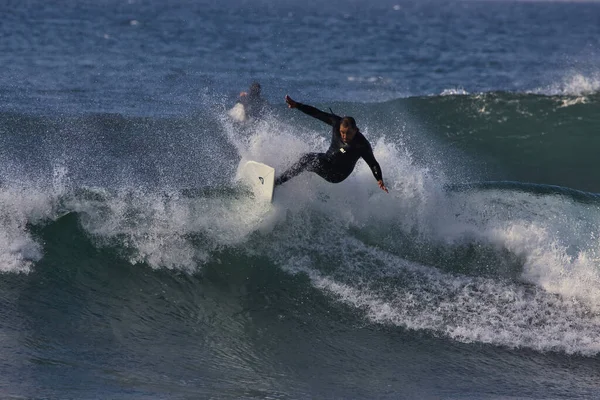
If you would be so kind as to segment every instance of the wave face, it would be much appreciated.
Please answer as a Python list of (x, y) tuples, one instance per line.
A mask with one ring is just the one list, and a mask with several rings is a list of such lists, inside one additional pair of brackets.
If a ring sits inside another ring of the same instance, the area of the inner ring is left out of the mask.
[[(313, 174), (303, 174), (277, 189), (273, 205), (258, 205), (236, 179), (238, 166), (249, 159), (265, 162), (282, 171), (306, 151), (323, 151), (328, 145), (327, 127), (295, 111), (273, 106), (263, 120), (241, 126), (229, 120), (224, 105), (217, 99), (203, 111), (183, 117), (132, 117), (109, 114), (53, 117), (6, 113), (1, 117), (0, 254), (5, 325), (14, 327), (5, 342), (10, 354), (25, 350), (38, 366), (65, 364), (79, 366), (73, 378), (93, 385), (98, 373), (107, 377), (106, 391), (122, 393), (123, 385), (133, 384), (137, 394), (167, 392), (179, 384), (159, 377), (176, 376), (197, 394), (234, 393), (239, 397), (313, 394), (312, 385), (324, 385), (318, 392), (350, 397), (378, 392), (377, 381), (361, 381), (339, 390), (339, 380), (317, 380), (308, 366), (317, 362), (318, 376), (335, 376), (343, 364), (372, 363), (375, 374), (411, 376), (389, 359), (389, 353), (410, 357), (416, 351), (419, 369), (429, 357), (453, 357), (437, 384), (452, 388), (458, 378), (455, 363), (479, 366), (491, 358), (518, 360), (521, 374), (546, 365), (542, 379), (569, 383), (573, 372), (560, 372), (571, 356), (588, 361), (577, 374), (584, 383), (578, 393), (593, 391), (600, 325), (600, 284), (599, 253), (600, 199), (595, 193), (593, 143), (597, 140), (590, 124), (599, 101), (595, 93), (584, 97), (489, 93), (480, 95), (460, 94), (402, 99), (376, 104), (338, 103), (319, 106), (356, 116), (362, 131), (371, 141), (390, 193), (380, 191), (364, 161), (342, 184), (329, 184)], [(21, 394), (59, 378), (47, 371), (36, 380), (6, 379)], [(483, 391), (489, 382), (475, 378), (456, 391)], [(418, 397), (424, 390), (401, 381), (398, 385)], [(265, 379), (283, 368), (291, 372), (280, 380)], [(30, 374), (29, 364), (15, 358), (11, 363)], [(374, 345), (365, 349), (365, 334)]]
[[(0, 234), (0, 398), (270, 398), (399, 398), (416, 399), (595, 398), (600, 384), (600, 206), (597, 157), (600, 96), (598, 3), (580, 2), (335, 0), (313, 4), (290, 1), (116, 1), (67, 3), (10, 0), (0, 5), (0, 48)], [(278, 188), (272, 205), (257, 204), (237, 179), (239, 166), (249, 159), (268, 163), (280, 172), (308, 151), (325, 151), (330, 131), (321, 123), (284, 106), (283, 95), (355, 118), (372, 145), (390, 193), (380, 191), (363, 160), (344, 183), (330, 184), (311, 174), (302, 174)], [(270, 106), (263, 120), (237, 125), (226, 116), (241, 90), (257, 79)]]
[[(598, 141), (600, 95), (599, 2), (543, 1), (333, 0), (325, 2), (254, 0), (116, 0), (61, 2), (8, 0), (0, 3), (0, 391), (0, 398), (217, 399), (400, 399), (588, 399), (598, 397), (600, 361), (600, 299)], [(302, 174), (278, 188), (272, 205), (258, 205), (237, 179), (239, 166), (247, 160), (265, 161), (281, 173), (305, 152), (326, 150), (330, 132), (322, 123), (285, 107), (284, 96), (353, 117), (372, 144), (390, 194), (380, 191), (363, 160), (346, 182), (330, 184), (311, 174)], [(236, 125), (226, 113), (253, 81), (259, 81), (269, 106), (263, 119)]]
[(594, 132), (599, 119), (596, 112), (600, 99), (597, 92), (573, 95), (551, 95), (493, 92), (478, 94), (448, 95), (402, 99), (387, 103), (386, 112), (400, 112), (399, 120), (410, 121), (408, 130), (415, 130), (414, 136), (426, 135), (431, 136), (453, 147), (458, 147), (475, 158), (469, 162), (476, 163), (476, 171), (484, 171), (486, 178), (502, 180), (506, 179), (527, 182), (563, 186), (593, 192), (600, 191), (593, 172), (598, 168), (592, 151), (597, 146), (597, 136)]
[[(598, 262), (599, 196), (579, 188), (593, 187), (595, 135), (591, 127), (600, 98), (525, 94), (490, 93), (401, 99), (381, 104), (332, 104), (332, 108), (356, 115), (380, 162), (390, 194), (380, 193), (366, 165), (360, 161), (354, 174), (342, 184), (332, 185), (306, 173), (278, 189), (272, 206), (259, 206), (235, 182), (237, 166), (247, 158), (265, 162), (281, 171), (305, 151), (319, 151), (327, 147), (326, 131), (318, 123), (283, 109), (274, 109), (265, 120), (240, 128), (215, 111), (182, 118), (138, 118), (109, 115), (53, 118), (3, 114), (3, 167), (1, 179), (0, 269), (6, 273), (39, 274), (41, 269), (60, 264), (79, 270), (78, 248), (116, 260), (141, 267), (131, 270), (142, 279), (146, 267), (198, 274), (221, 267), (249, 271), (252, 264), (268, 274), (283, 272), (302, 277), (288, 281), (289, 288), (268, 287), (267, 291), (303, 290), (294, 285), (303, 285), (353, 310), (352, 314), (368, 324), (394, 326), (463, 342), (595, 356), (598, 352), (600, 273)], [(469, 167), (493, 164), (487, 177), (485, 168), (475, 174)], [(550, 175), (564, 185), (550, 185), (543, 180)], [(308, 305), (303, 314), (319, 313)], [(395, 123), (410, 114), (410, 122)], [(520, 183), (522, 176), (538, 179)], [(425, 114), (433, 117), (416, 123)]]

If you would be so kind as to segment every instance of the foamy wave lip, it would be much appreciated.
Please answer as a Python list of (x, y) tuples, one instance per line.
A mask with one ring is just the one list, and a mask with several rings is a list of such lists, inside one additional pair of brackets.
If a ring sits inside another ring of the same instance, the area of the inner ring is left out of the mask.
[(380, 76), (364, 77), (352, 76), (348, 76), (347, 79), (349, 82), (368, 83), (388, 84), (392, 82), (391, 78), (387, 78)]
[[(468, 343), (478, 342), (514, 348), (525, 347), (540, 351), (558, 351), (570, 354), (594, 355), (600, 353), (600, 344), (591, 338), (596, 337), (600, 322), (599, 318), (590, 318), (586, 307), (535, 288), (530, 288), (483, 278), (460, 276), (453, 276), (422, 265), (416, 264), (376, 250), (362, 248), (370, 257), (368, 263), (380, 263), (380, 273), (372, 273), (367, 281), (354, 279), (351, 283), (315, 271), (307, 257), (289, 259), (283, 268), (292, 274), (305, 273), (315, 288), (329, 293), (338, 300), (364, 312), (365, 318), (373, 323), (396, 326), (411, 330), (423, 330), (439, 333), (459, 342)], [(380, 285), (377, 281), (388, 282), (389, 278), (403, 277), (406, 286)]]
[(600, 75), (596, 74), (588, 77), (581, 74), (573, 74), (563, 79), (563, 81), (533, 91), (533, 93), (553, 96), (553, 95), (576, 96), (584, 96), (600, 92)]
[[(49, 184), (46, 178), (41, 178), (37, 181), (32, 181), (20, 178), (17, 167), (5, 163), (0, 171), (0, 182), (5, 182), (0, 188), (0, 272), (15, 273), (28, 273), (37, 261), (43, 257), (43, 246), (30, 233), (27, 228), (28, 224), (57, 218), (60, 214), (56, 200), (70, 189), (70, 180), (67, 168), (60, 161), (53, 164), (52, 178)], [(10, 181), (4, 177), (11, 177)]]
[(42, 257), (42, 252), (41, 245), (37, 243), (32, 239), (26, 235), (11, 238), (7, 237), (7, 232), (3, 232), (0, 235), (0, 259), (0, 272), (25, 273), (29, 273), (35, 261), (39, 261)]
[(265, 209), (257, 206), (252, 199), (244, 197), (240, 198), (223, 196), (209, 197), (189, 197), (181, 196), (177, 193), (157, 192), (139, 189), (124, 189), (116, 193), (108, 193), (106, 200), (100, 203), (93, 201), (73, 199), (68, 208), (82, 215), (81, 225), (85, 231), (89, 233), (98, 246), (110, 246), (116, 244), (126, 249), (128, 259), (132, 264), (145, 263), (154, 268), (163, 268), (195, 272), (205, 264), (213, 260), (211, 254), (215, 250), (228, 246), (236, 246), (244, 243), (252, 232), (262, 229), (269, 229), (270, 218), (277, 208)]
[(27, 229), (27, 223), (37, 221), (51, 216), (52, 212), (51, 201), (49, 197), (34, 190), (16, 189), (5, 188), (0, 194), (0, 272), (29, 273), (33, 264), (41, 259), (43, 254), (42, 247), (29, 233)]
[[(253, 250), (269, 257), (286, 272), (306, 274), (315, 288), (352, 307), (370, 323), (395, 325), (406, 329), (427, 331), (466, 343), (476, 342), (509, 347), (524, 347), (537, 350), (594, 355), (600, 353), (600, 346), (595, 339), (600, 328), (600, 273), (596, 273), (598, 248), (593, 239), (600, 217), (596, 211), (558, 196), (540, 196), (507, 190), (470, 191), (456, 194), (443, 190), (444, 177), (413, 162), (410, 150), (395, 140), (391, 144), (382, 138), (373, 142), (375, 155), (383, 167), (390, 194), (385, 194), (378, 189), (366, 164), (361, 162), (346, 182), (336, 185), (328, 184), (314, 174), (303, 174), (281, 188), (275, 200), (286, 208), (285, 224), (278, 224), (276, 240), (253, 242)], [(406, 261), (403, 234), (411, 241), (422, 240), (427, 246), (449, 249), (466, 244), (476, 244), (491, 250), (507, 251), (519, 258), (508, 280), (446, 272), (427, 265), (432, 261), (412, 262)], [(271, 145), (289, 152), (271, 160), (278, 168), (294, 161), (301, 152), (321, 149), (324, 144), (305, 140), (292, 141), (292, 130), (283, 128), (271, 138)], [(250, 146), (249, 158), (266, 157), (260, 151), (264, 146)]]
[[(473, 237), (483, 242), (505, 249), (518, 256), (523, 261), (521, 279), (565, 299), (576, 299), (584, 304), (594, 313), (600, 312), (600, 272), (597, 266), (598, 243), (594, 240), (599, 218), (596, 211), (578, 203), (568, 201), (558, 196), (537, 197), (529, 194), (499, 190), (456, 195), (455, 199), (461, 208), (460, 215), (453, 217), (448, 214), (441, 214), (440, 221), (434, 232), (448, 242), (459, 242), (465, 238)], [(489, 206), (491, 204), (502, 204), (503, 207)], [(485, 215), (484, 220), (477, 217)]]
[(442, 96), (461, 95), (466, 95), (470, 94), (463, 88), (459, 88), (453, 88), (445, 89), (439, 94)]
[[(288, 219), (289, 232), (278, 231), (278, 240), (265, 250), (286, 272), (306, 274), (315, 288), (328, 293), (335, 299), (356, 308), (371, 323), (399, 326), (406, 329), (430, 331), (464, 343), (486, 343), (514, 348), (524, 347), (540, 351), (556, 351), (571, 354), (595, 355), (600, 353), (600, 346), (595, 339), (600, 325), (600, 294), (600, 275), (597, 271), (597, 245), (593, 239), (598, 216), (596, 211), (558, 196), (540, 196), (503, 190), (466, 192), (452, 195), (441, 191), (425, 171), (410, 167), (409, 158), (381, 141), (374, 148), (377, 157), (386, 166), (402, 160), (407, 165), (386, 169), (388, 183), (403, 177), (402, 183), (387, 195), (373, 189), (371, 172), (361, 163), (351, 178), (352, 184), (327, 186), (328, 202), (313, 202), (310, 209), (332, 218), (315, 230), (309, 213), (296, 209)], [(430, 243), (435, 242), (451, 247), (473, 242), (506, 250), (520, 258), (519, 276), (508, 280), (450, 273), (403, 259), (402, 241), (396, 248), (391, 240), (381, 248), (368, 244), (376, 239), (364, 239), (374, 233), (376, 238), (385, 235), (386, 220), (393, 221), (394, 233), (416, 231)], [(323, 256), (335, 254), (337, 267), (322, 264)], [(363, 228), (357, 237), (346, 234), (349, 225)]]

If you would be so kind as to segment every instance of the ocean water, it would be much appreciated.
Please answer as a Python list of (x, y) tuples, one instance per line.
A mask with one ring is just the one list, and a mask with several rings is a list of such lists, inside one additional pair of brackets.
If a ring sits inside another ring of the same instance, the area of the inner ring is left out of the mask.
[[(598, 159), (600, 115), (600, 2), (334, 0), (329, 2), (172, 0), (10, 1), (0, 5), (0, 398), (35, 399), (594, 399), (600, 397), (600, 166)], [(277, 189), (272, 206), (257, 204), (235, 179), (240, 163), (253, 158), (282, 170), (307, 151), (323, 151), (328, 147), (329, 127), (284, 105), (286, 93), (301, 102), (353, 117), (371, 142), (390, 193), (380, 192), (364, 160), (341, 184), (330, 184), (306, 172)], [(226, 116), (239, 93), (257, 80), (269, 105), (263, 118), (244, 125)]]

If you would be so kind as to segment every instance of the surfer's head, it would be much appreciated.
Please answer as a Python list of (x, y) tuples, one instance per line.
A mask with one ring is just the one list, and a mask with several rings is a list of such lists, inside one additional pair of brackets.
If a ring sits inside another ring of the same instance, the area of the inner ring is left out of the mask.
[(342, 118), (340, 125), (340, 133), (342, 141), (345, 143), (351, 142), (355, 136), (358, 130), (356, 123), (353, 117), (347, 117)]
[(249, 90), (249, 95), (252, 96), (259, 96), (261, 93), (261, 85), (257, 82), (253, 82), (250, 87)]

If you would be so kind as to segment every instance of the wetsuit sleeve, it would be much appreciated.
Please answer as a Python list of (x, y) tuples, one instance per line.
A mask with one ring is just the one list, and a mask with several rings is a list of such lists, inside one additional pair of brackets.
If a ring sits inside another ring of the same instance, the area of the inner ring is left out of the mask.
[(361, 156), (369, 166), (374, 176), (377, 181), (382, 180), (382, 174), (381, 169), (379, 164), (376, 160), (373, 153), (371, 145), (367, 142), (361, 155)]
[(314, 107), (297, 102), (297, 108), (304, 113), (320, 120), (332, 126), (341, 120), (341, 117), (334, 114), (326, 113)]

